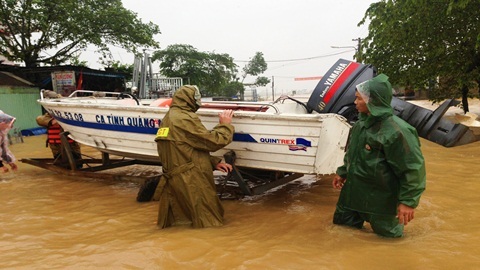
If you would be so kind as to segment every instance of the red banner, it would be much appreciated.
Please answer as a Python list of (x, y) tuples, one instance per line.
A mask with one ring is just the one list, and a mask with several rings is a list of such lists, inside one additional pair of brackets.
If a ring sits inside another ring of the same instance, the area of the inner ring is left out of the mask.
[(321, 80), (323, 76), (315, 76), (311, 77), (300, 77), (294, 78), (294, 81), (298, 81), (313, 80)]
[(83, 74), (84, 73), (80, 72), (77, 84), (76, 90), (80, 90), (84, 89), (82, 88), (83, 84), (82, 86), (83, 82)]

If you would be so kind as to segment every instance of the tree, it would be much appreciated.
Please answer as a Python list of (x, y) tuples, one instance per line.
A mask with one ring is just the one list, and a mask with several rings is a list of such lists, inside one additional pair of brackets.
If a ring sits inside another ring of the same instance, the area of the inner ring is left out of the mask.
[(243, 84), (240, 82), (236, 81), (232, 81), (223, 86), (222, 85), (221, 92), (222, 94), (227, 97), (231, 97), (235, 96), (239, 93), (243, 93), (245, 89)]
[(74, 57), (68, 60), (68, 64), (75, 66), (89, 67), (88, 66), (88, 65), (87, 61), (80, 60), (78, 57)]
[(107, 71), (109, 70), (122, 73), (126, 74), (125, 75), (125, 79), (126, 81), (130, 81), (132, 78), (134, 69), (134, 65), (132, 64), (124, 64), (119, 61), (109, 61), (108, 63), (104, 63), (106, 72)]
[(3, 29), (3, 33), (0, 32), (0, 53), (12, 61), (23, 61), (27, 67), (38, 66), (42, 64), (59, 65), (75, 57), (90, 44), (94, 45), (102, 52), (109, 52), (108, 45), (120, 46), (128, 51), (136, 52), (139, 47), (158, 47), (158, 43), (153, 39), (154, 35), (160, 33), (158, 26), (152, 23), (143, 23), (135, 13), (124, 8), (120, 0), (0, 0), (0, 25)]
[[(256, 52), (253, 58), (251, 58), (249, 62), (246, 64), (242, 70), (243, 71), (242, 78), (241, 82), (244, 83), (243, 82), (248, 75), (255, 76), (259, 75), (266, 71), (267, 69), (267, 64), (263, 56), (263, 52)], [(267, 77), (258, 76), (255, 81), (255, 85), (260, 86), (264, 86), (271, 82), (270, 81)], [(242, 101), (244, 98), (244, 90), (241, 91), (243, 92), (240, 92)]]
[(369, 63), (377, 67), (379, 71), (387, 74), (395, 84), (414, 89), (429, 88), (429, 99), (438, 101), (448, 98), (457, 98), (462, 96), (464, 103), (464, 110), (468, 112), (468, 104), (466, 98), (470, 89), (477, 87), (480, 80), (480, 13), (478, 12), (479, 0), (445, 0), (441, 1), (427, 0), (416, 1), (412, 0), (390, 1), (384, 0), (371, 5), (359, 25), (364, 24), (366, 20), (370, 20), (368, 37), (362, 40), (364, 62)]
[(257, 77), (255, 81), (255, 85), (260, 86), (265, 86), (269, 83), (271, 82), (269, 78), (262, 76), (258, 76), (260, 77)]
[(226, 54), (219, 54), (212, 52), (200, 52), (191, 45), (181, 44), (170, 45), (164, 50), (156, 51), (152, 56), (152, 61), (160, 60), (160, 70), (162, 74), (168, 77), (180, 77), (190, 84), (198, 85), (204, 95), (217, 95), (221, 94), (221, 87), (234, 80), (237, 70), (237, 65), (233, 63), (233, 58)]
[(254, 56), (245, 66), (242, 70), (243, 70), (242, 81), (243, 82), (247, 75), (256, 76), (261, 74), (267, 70), (267, 64), (263, 56), (263, 52), (256, 52)]

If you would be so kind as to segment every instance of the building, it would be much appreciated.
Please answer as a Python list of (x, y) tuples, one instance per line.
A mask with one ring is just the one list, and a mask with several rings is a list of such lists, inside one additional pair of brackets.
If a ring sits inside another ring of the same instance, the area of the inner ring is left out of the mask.
[(42, 109), (40, 105), (37, 101), (39, 98), (39, 88), (32, 83), (25, 80), (11, 73), (0, 71), (0, 109), (6, 113), (13, 116), (17, 119), (14, 125), (14, 130), (10, 131), (11, 135), (15, 131), (19, 131), (38, 128), (35, 118), (42, 113)]
[(84, 89), (98, 91), (125, 91), (125, 78), (126, 74), (122, 73), (97, 70), (78, 66), (65, 66), (37, 67), (29, 68), (10, 65), (4, 65), (0, 64), (0, 110), (17, 118), (15, 128), (26, 134), (25, 130), (32, 130), (39, 128), (35, 120), (37, 116), (42, 114), (42, 108), (37, 101), (40, 97), (40, 89), (54, 90), (63, 95), (68, 95), (76, 89)]
[(25, 67), (6, 65), (0, 65), (0, 71), (8, 72), (14, 75), (30, 82), (40, 89), (56, 90), (60, 93), (66, 95), (76, 89), (81, 89), (99, 91), (125, 91), (125, 78), (128, 74), (111, 71), (106, 71), (91, 69), (86, 67), (80, 66), (65, 65), (61, 66), (35, 67)]

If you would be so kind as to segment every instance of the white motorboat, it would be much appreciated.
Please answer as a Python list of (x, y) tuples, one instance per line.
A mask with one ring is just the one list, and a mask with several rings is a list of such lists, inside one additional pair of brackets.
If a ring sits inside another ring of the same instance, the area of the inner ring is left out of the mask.
[[(235, 127), (233, 142), (222, 149), (212, 154), (221, 157), (229, 151), (234, 151), (236, 158), (235, 165), (239, 167), (305, 174), (332, 174), (342, 161), (350, 126), (344, 118), (337, 114), (308, 113), (306, 107), (294, 102), (285, 101), (272, 104), (266, 103), (226, 102), (206, 102), (197, 112), (206, 128), (211, 130), (218, 122), (218, 114), (221, 109), (235, 109), (232, 123)], [(154, 140), (159, 124), (169, 108), (161, 105), (169, 100), (161, 99), (155, 101), (139, 100), (132, 96), (119, 93), (104, 93), (104, 97), (95, 96), (93, 91), (79, 90), (66, 97), (49, 99), (42, 96), (39, 102), (77, 142), (97, 149), (102, 152), (145, 161), (158, 161), (157, 149)]]

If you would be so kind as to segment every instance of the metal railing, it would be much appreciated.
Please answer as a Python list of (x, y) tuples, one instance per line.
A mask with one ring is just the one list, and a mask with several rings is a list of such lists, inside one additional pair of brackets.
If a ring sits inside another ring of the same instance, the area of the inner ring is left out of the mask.
[(169, 78), (163, 77), (162, 78), (160, 74), (153, 74), (153, 76), (151, 80), (151, 88), (148, 92), (149, 99), (150, 98), (172, 97), (175, 91), (180, 88), (183, 84), (183, 82), (182, 78)]

